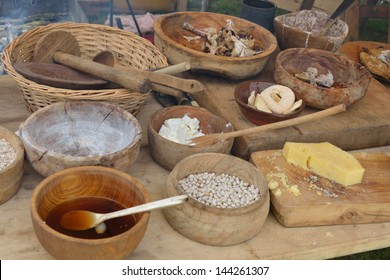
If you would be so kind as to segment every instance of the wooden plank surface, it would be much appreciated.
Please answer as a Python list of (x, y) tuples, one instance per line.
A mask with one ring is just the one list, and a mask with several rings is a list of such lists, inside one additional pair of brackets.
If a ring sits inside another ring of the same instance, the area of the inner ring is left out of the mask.
[(365, 169), (364, 177), (361, 183), (346, 187), (298, 167), (288, 163), (282, 155), (280, 150), (269, 150), (252, 153), (250, 159), (266, 177), (270, 187), (274, 186), (270, 192), (271, 198), (272, 210), (280, 223), (287, 227), (341, 224), (375, 223), (390, 222), (390, 154), (365, 153), (359, 152), (353, 154)]
[[(345, 150), (354, 150), (381, 146), (390, 144), (390, 92), (386, 87), (376, 80), (372, 78), (366, 96), (358, 102), (347, 108), (346, 112), (320, 120), (274, 131), (258, 134), (254, 134), (236, 138), (234, 144), (232, 152), (235, 155), (248, 160), (250, 154), (255, 151), (282, 148), (286, 141), (301, 142), (316, 142), (327, 141)], [(240, 81), (226, 81), (226, 80), (203, 75), (196, 77), (206, 85), (206, 93), (195, 97), (198, 103), (216, 114), (224, 117), (231, 122), (235, 130), (244, 129), (253, 126), (241, 113), (234, 99), (234, 88)], [(274, 57), (262, 73), (252, 78), (254, 80), (269, 81), (273, 82), (274, 63)], [(316, 109), (306, 108), (303, 114), (308, 114), (316, 111)]]
[[(177, 233), (166, 221), (160, 209), (151, 213), (149, 225), (143, 240), (136, 250), (128, 259), (184, 259), (276, 259), (323, 259), (388, 247), (390, 243), (390, 223), (353, 225), (343, 225), (312, 227), (289, 228), (283, 227), (271, 213), (260, 232), (252, 239), (239, 245), (223, 247), (207, 246), (190, 240)], [(0, 259), (53, 259), (40, 244), (34, 233), (31, 221), (29, 208), (32, 191), (43, 178), (33, 170), (30, 164), (25, 160), (24, 175), (22, 186), (18, 193), (11, 199), (0, 206)], [(153, 98), (148, 98), (142, 108), (138, 118), (143, 129), (143, 144), (137, 161), (128, 173), (133, 176), (146, 186), (151, 195), (152, 200), (162, 199), (163, 195), (163, 189), (169, 172), (156, 164), (152, 159), (147, 145), (146, 130), (146, 125), (151, 115), (157, 110), (161, 108)], [(0, 125), (16, 130), (20, 124), (29, 114), (22, 101), (15, 84), (9, 76), (1, 76), (0, 81)], [(383, 151), (390, 151), (390, 146), (379, 149)], [(181, 250), (176, 250), (179, 243)]]

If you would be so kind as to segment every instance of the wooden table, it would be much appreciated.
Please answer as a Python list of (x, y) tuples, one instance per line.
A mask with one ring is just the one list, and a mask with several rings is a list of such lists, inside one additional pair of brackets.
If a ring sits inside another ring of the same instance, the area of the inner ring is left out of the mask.
[[(257, 236), (246, 242), (235, 246), (221, 247), (207, 246), (190, 240), (176, 232), (166, 221), (161, 211), (157, 210), (151, 213), (151, 217), (145, 237), (139, 246), (129, 259), (273, 259), (324, 259), (371, 250), (390, 247), (390, 223), (350, 225), (292, 228), (286, 228), (279, 224), (271, 213), (268, 217), (264, 226)], [(0, 206), (0, 259), (53, 259), (40, 244), (34, 233), (30, 217), (30, 200), (32, 192), (43, 178), (33, 170), (30, 164), (25, 160), (24, 178), (21, 188), (13, 198)], [(151, 158), (147, 144), (146, 129), (146, 124), (151, 114), (160, 108), (159, 104), (150, 96), (146, 101), (137, 117), (143, 128), (143, 142), (138, 160), (129, 173), (145, 185), (150, 192), (152, 200), (162, 199), (162, 191), (169, 172), (156, 164)], [(8, 76), (0, 76), (0, 125), (16, 131), (21, 123), (28, 117), (29, 113), (24, 105), (14, 81)], [(390, 153), (390, 146), (380, 148), (383, 152)], [(177, 250), (179, 243), (181, 249)]]

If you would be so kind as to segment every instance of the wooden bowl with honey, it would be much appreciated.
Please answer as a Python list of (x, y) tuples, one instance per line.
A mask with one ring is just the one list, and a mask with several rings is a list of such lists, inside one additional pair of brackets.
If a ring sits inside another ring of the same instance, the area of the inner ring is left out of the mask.
[(166, 197), (185, 194), (189, 196), (188, 200), (182, 205), (163, 209), (164, 216), (171, 226), (179, 233), (194, 241), (208, 245), (221, 246), (226, 246), (238, 244), (250, 239), (260, 232), (269, 213), (270, 201), (268, 186), (264, 176), (252, 163), (231, 155), (212, 153), (202, 153), (189, 156), (180, 161), (171, 172), (166, 183), (165, 192)]
[(99, 213), (106, 213), (150, 202), (150, 195), (144, 186), (135, 178), (125, 173), (112, 168), (96, 166), (84, 166), (65, 169), (47, 177), (34, 189), (30, 207), (33, 226), (37, 238), (46, 251), (57, 259), (124, 259), (134, 251), (142, 240), (147, 229), (150, 213), (146, 212), (105, 221), (106, 227), (105, 233), (97, 233), (94, 228), (82, 231), (74, 231), (63, 228), (59, 222), (62, 215), (72, 210), (87, 210)]
[(198, 122), (198, 128), (194, 129), (205, 134), (214, 133), (229, 132), (233, 131), (233, 126), (225, 119), (212, 113), (206, 109), (201, 107), (187, 106), (180, 105), (163, 108), (152, 115), (148, 124), (148, 140), (152, 158), (161, 166), (168, 170), (172, 170), (179, 161), (188, 156), (195, 154), (209, 152), (228, 154), (232, 149), (234, 138), (212, 144), (199, 146), (195, 145), (186, 144), (178, 139), (172, 138), (168, 139), (165, 135), (160, 134), (163, 125), (168, 121), (174, 119), (181, 121), (185, 118), (193, 123), (194, 122)]

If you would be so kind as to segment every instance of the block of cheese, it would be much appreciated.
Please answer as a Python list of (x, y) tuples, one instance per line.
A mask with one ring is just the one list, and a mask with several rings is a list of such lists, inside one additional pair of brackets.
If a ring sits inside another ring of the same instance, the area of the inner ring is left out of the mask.
[(283, 148), (282, 155), (288, 162), (306, 170), (308, 170), (316, 174), (346, 186), (361, 183), (365, 171), (357, 159), (351, 154), (327, 142), (317, 143), (306, 143), (286, 142)]

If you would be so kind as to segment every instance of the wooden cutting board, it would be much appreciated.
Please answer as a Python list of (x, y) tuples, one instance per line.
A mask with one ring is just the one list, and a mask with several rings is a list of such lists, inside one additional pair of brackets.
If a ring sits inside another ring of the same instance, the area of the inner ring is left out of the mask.
[(279, 222), (286, 227), (311, 226), (345, 224), (377, 223), (390, 221), (390, 155), (361, 152), (352, 152), (366, 170), (362, 183), (346, 187), (310, 172), (288, 163), (281, 154), (281, 150), (256, 151), (250, 155), (250, 159), (266, 177), (270, 189), (271, 207), (272, 211)]
[[(389, 145), (390, 141), (390, 91), (382, 84), (373, 78), (369, 85), (366, 96), (358, 102), (347, 108), (346, 112), (324, 119), (264, 133), (253, 134), (236, 138), (232, 150), (232, 154), (245, 159), (249, 159), (250, 154), (256, 151), (282, 148), (286, 141), (303, 142), (318, 142), (327, 141), (347, 151)], [(205, 94), (193, 96), (201, 106), (208, 109), (214, 113), (223, 117), (231, 122), (235, 130), (243, 129), (255, 126), (244, 117), (234, 99), (234, 87), (241, 81), (230, 81), (205, 75), (199, 75), (195, 77), (206, 85)], [(274, 60), (272, 59), (264, 71), (252, 79), (273, 82)], [(302, 114), (309, 114), (318, 110), (306, 107)]]

